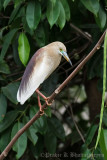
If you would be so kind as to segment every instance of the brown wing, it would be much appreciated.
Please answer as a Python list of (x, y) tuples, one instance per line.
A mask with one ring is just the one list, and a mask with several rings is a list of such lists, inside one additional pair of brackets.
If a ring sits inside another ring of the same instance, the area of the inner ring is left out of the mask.
[[(22, 79), (17, 95), (17, 100), (22, 104), (23, 104), (25, 100), (22, 100), (27, 98), (28, 99), (26, 95), (29, 95), (29, 98), (33, 93), (31, 94), (30, 92), (34, 92), (32, 91), (31, 90), (31, 89), (33, 85), (32, 82), (33, 84), (32, 79), (34, 82), (33, 78), (34, 79), (33, 77), (35, 77), (34, 75), (36, 70), (37, 73), (37, 71), (40, 67), (41, 62), (43, 61), (45, 49), (43, 48), (42, 48), (38, 50), (33, 56), (27, 66), (23, 76)], [(35, 91), (39, 86), (38, 85), (37, 88), (34, 88)], [(36, 87), (35, 85), (34, 87)], [(29, 92), (29, 94), (27, 93)]]

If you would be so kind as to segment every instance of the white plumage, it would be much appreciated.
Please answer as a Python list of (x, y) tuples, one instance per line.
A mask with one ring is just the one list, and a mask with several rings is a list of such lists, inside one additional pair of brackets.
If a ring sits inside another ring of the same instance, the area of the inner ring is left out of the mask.
[[(17, 99), (20, 104), (24, 104), (27, 99), (31, 96), (40, 85), (40, 84), (44, 82), (44, 80), (48, 78), (52, 72), (56, 69), (59, 64), (61, 60), (62, 51), (66, 52), (66, 48), (63, 43), (59, 42), (54, 42), (38, 50), (31, 59), (27, 67), (22, 78), (22, 80), (19, 89), (17, 93)], [(70, 57), (64, 57), (67, 58), (70, 62), (69, 58)]]

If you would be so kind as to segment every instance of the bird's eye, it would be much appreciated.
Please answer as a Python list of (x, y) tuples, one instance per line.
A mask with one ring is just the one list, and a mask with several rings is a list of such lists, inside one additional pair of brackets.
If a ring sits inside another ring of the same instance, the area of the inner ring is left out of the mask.
[(63, 51), (60, 47), (60, 52), (62, 52)]
[(63, 54), (63, 49), (61, 48), (60, 47), (59, 52), (62, 56)]

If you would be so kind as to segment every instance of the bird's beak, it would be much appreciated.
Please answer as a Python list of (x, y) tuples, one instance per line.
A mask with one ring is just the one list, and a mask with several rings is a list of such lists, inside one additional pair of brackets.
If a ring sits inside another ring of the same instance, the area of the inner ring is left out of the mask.
[(61, 51), (62, 55), (70, 64), (72, 67), (72, 63), (70, 59), (71, 58), (69, 58), (67, 53), (63, 51)]

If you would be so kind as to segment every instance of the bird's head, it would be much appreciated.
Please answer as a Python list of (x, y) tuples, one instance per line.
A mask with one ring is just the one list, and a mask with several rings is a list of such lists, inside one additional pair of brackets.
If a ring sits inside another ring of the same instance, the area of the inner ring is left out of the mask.
[(56, 45), (58, 49), (58, 53), (64, 57), (70, 64), (72, 67), (72, 63), (67, 53), (67, 51), (65, 45), (61, 42), (56, 42)]
[(72, 63), (69, 57), (68, 56), (67, 51), (65, 46), (62, 42), (56, 41), (57, 42), (53, 42), (49, 44), (46, 46), (45, 46), (47, 51), (48, 50), (50, 51), (46, 53), (51, 53), (49, 54), (53, 53), (52, 54), (54, 53), (55, 55), (58, 54), (64, 57), (70, 64), (72, 67)]

